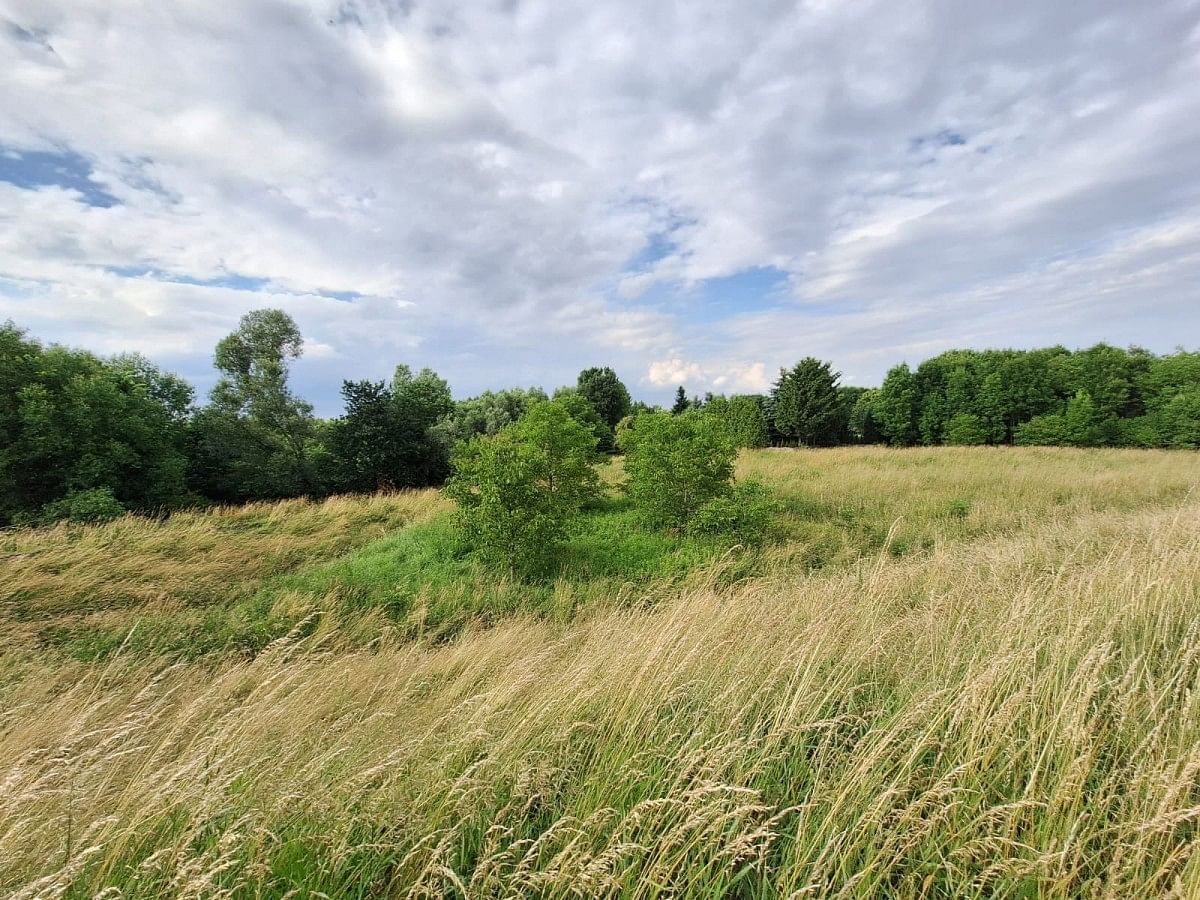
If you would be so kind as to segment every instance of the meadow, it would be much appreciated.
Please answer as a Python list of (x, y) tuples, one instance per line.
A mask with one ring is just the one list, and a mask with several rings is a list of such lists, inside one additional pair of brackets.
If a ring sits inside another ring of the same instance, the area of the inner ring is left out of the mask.
[(92, 525), (0, 532), (0, 889), (13, 897), (969, 897), (1194, 897), (1200, 894), (1200, 454), (1190, 452), (1040, 448), (845, 448), (817, 451), (765, 450), (742, 453), (738, 472), (769, 484), (780, 504), (769, 543), (755, 551), (639, 530), (616, 490), (589, 513), (553, 576), (533, 583), (495, 577), (472, 561), (448, 524), (449, 503), (433, 491), (259, 505)]

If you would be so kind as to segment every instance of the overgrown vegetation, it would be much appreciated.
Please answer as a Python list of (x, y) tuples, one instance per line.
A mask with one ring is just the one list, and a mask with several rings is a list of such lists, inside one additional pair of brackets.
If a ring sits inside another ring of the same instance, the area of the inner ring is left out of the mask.
[[(3, 533), (0, 621), (0, 891), (13, 896), (250, 896), (827, 897), (1192, 896), (1200, 885), (1196, 774), (1200, 769), (1200, 639), (1195, 628), (1200, 578), (1200, 456), (1182, 453), (1026, 448), (843, 449), (753, 452), (738, 460), (736, 487), (706, 507), (715, 514), (741, 490), (770, 502), (775, 543), (744, 557), (702, 537), (699, 511), (686, 535), (642, 528), (633, 498), (612, 489), (581, 516), (549, 578), (515, 581), (487, 567), (460, 539), (447, 502), (431, 491), (277, 504)], [(248, 645), (195, 645), (241, 623), (263, 626)], [(599, 469), (609, 487), (627, 478), (620, 459)]]

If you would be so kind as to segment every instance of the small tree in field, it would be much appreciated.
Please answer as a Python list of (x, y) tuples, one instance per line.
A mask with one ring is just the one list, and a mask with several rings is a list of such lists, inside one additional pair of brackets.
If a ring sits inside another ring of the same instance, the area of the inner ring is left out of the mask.
[(452, 459), (454, 474), (447, 484), (445, 493), (458, 503), (457, 519), (482, 558), (490, 564), (532, 575), (549, 569), (583, 505), (599, 494), (599, 481), (593, 465), (596, 453), (596, 437), (558, 402), (545, 402), (533, 406), (523, 418), (492, 437), (475, 437), (457, 446)]
[(726, 430), (717, 418), (696, 413), (673, 415), (654, 413), (637, 417), (630, 428), (621, 431), (620, 446), (626, 455), (625, 466), (628, 492), (647, 523), (655, 527), (684, 530), (699, 510), (712, 499), (728, 495), (732, 488), (733, 465), (737, 451)]

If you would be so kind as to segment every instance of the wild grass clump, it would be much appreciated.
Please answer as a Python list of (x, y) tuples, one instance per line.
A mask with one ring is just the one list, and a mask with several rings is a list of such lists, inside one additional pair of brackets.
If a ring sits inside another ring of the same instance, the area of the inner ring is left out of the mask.
[(878, 555), (816, 579), (785, 566), (729, 589), (700, 584), (655, 610), (609, 610), (565, 626), (516, 618), (442, 646), (382, 643), (371, 652), (331, 653), (328, 632), (278, 642), (250, 663), (149, 668), (122, 654), (69, 683), (32, 677), (10, 691), (0, 717), (0, 888), (15, 897), (105, 896), (706, 897), (1191, 897), (1200, 886), (1200, 504), (1191, 499), (1164, 508), (1086, 513), (1067, 524), (1047, 516), (1019, 534), (935, 546), (927, 555)]

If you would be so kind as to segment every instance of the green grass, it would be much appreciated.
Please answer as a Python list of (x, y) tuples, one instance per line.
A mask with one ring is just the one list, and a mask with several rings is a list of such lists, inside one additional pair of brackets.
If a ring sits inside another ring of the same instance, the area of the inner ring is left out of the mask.
[[(447, 511), (434, 516), (430, 521), (404, 528), (333, 559), (266, 579), (253, 593), (221, 604), (201, 604), (157, 612), (148, 610), (132, 628), (89, 622), (46, 626), (41, 633), (42, 646), (58, 649), (81, 661), (97, 660), (117, 651), (165, 653), (190, 658), (227, 650), (253, 656), (274, 641), (291, 633), (311, 633), (323, 619), (336, 626), (343, 644), (366, 645), (386, 635), (406, 640), (443, 641), (470, 627), (486, 627), (517, 613), (564, 622), (583, 608), (653, 601), (652, 584), (660, 594), (731, 551), (719, 540), (670, 534), (643, 529), (627, 499), (610, 495), (585, 512), (565, 547), (557, 569), (542, 578), (524, 579), (486, 569), (477, 559)], [(753, 568), (753, 555), (732, 551), (741, 563), (734, 569), (744, 574)]]

